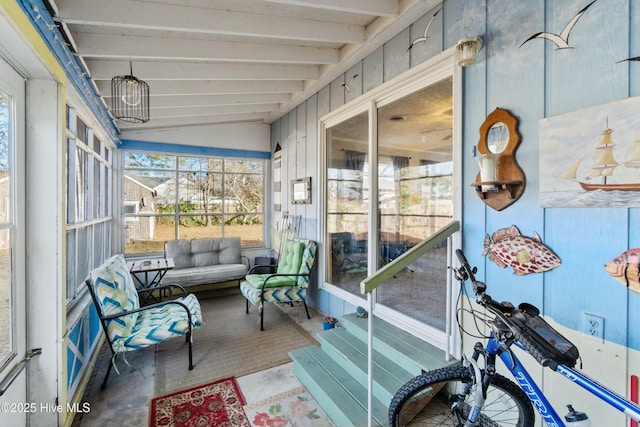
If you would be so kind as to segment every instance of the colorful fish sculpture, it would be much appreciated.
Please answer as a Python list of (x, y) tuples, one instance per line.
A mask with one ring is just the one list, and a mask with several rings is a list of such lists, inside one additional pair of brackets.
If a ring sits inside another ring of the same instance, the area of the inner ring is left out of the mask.
[(636, 293), (640, 293), (640, 248), (636, 248), (627, 250), (604, 265), (605, 270), (615, 279), (625, 286)]
[(488, 234), (485, 236), (483, 256), (489, 255), (489, 259), (497, 264), (501, 268), (508, 266), (512, 267), (515, 275), (521, 275), (544, 272), (552, 269), (558, 266), (562, 263), (561, 259), (549, 248), (543, 244), (538, 234), (535, 231), (532, 237), (523, 236), (515, 225), (495, 231), (490, 238)]

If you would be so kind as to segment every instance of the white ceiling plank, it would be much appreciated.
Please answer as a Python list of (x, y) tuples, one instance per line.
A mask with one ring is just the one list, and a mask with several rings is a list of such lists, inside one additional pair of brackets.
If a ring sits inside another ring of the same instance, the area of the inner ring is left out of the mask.
[(284, 16), (271, 16), (205, 8), (196, 8), (170, 4), (157, 5), (152, 3), (122, 0), (58, 0), (59, 16), (65, 24), (87, 24), (120, 28), (138, 28), (151, 29), (165, 32), (174, 31), (213, 34), (223, 34), (241, 36), (295, 40), (309, 40), (348, 43), (363, 43), (365, 30), (363, 26), (352, 25), (309, 19), (294, 19)]
[(370, 54), (403, 29), (440, 4), (442, 0), (403, 0), (400, 16), (393, 20), (389, 20), (383, 17), (377, 19), (386, 23), (386, 27), (380, 28), (374, 23), (369, 27), (377, 27), (368, 37), (366, 45), (347, 45), (341, 50), (343, 59), (338, 66), (326, 65), (321, 67), (321, 77), (317, 79), (310, 79), (306, 81), (304, 91), (295, 94), (290, 103), (283, 105), (281, 109), (270, 117), (267, 122), (272, 123), (290, 111), (305, 99), (322, 89), (325, 85), (329, 84), (340, 75)]
[(399, 0), (307, 0), (261, 0), (270, 3), (276, 3), (280, 4), (306, 7), (336, 11), (362, 14), (376, 16), (388, 16), (393, 17), (398, 15), (400, 9)]
[(238, 114), (220, 115), (204, 117), (195, 117), (186, 119), (184, 118), (166, 118), (152, 119), (148, 122), (143, 124), (136, 124), (119, 121), (117, 122), (121, 130), (134, 130), (143, 129), (166, 128), (174, 128), (177, 126), (188, 126), (208, 124), (240, 123), (249, 122), (262, 122), (265, 115), (260, 113), (249, 113), (247, 114)]
[(256, 62), (306, 64), (335, 64), (339, 62), (339, 53), (338, 49), (251, 43), (211, 41), (163, 37), (157, 38), (109, 34), (73, 33), (78, 47), (78, 53), (86, 58), (139, 58), (143, 60), (150, 60), (217, 61)]
[[(150, 94), (152, 98), (157, 96), (168, 95), (190, 95), (226, 94), (269, 93), (290, 93), (303, 91), (303, 81), (286, 80), (238, 81), (197, 81), (193, 80), (183, 81), (169, 81), (153, 80), (148, 82), (150, 89)], [(109, 95), (111, 90), (111, 82), (108, 80), (99, 80), (97, 83), (97, 90), (104, 95)]]
[[(150, 100), (150, 107), (155, 108), (204, 106), (212, 106), (249, 104), (284, 103), (289, 101), (291, 97), (286, 93), (274, 93), (272, 94), (245, 94), (223, 95), (203, 95), (181, 96), (170, 96), (152, 97)], [(105, 97), (108, 105), (110, 97)]]
[(273, 110), (279, 108), (279, 104), (246, 104), (242, 105), (208, 106), (192, 106), (181, 108), (150, 108), (150, 116), (155, 119), (160, 118), (194, 117), (205, 116), (223, 115), (247, 113), (265, 113)]
[(110, 105), (110, 81), (113, 76), (132, 74), (150, 84), (151, 120), (145, 125), (116, 121), (121, 130), (168, 128), (224, 123), (271, 123), (331, 82), (433, 8), (442, 4), (442, 0), (81, 0), (47, 0), (79, 60), (86, 68), (90, 78), (105, 105)]
[[(137, 62), (133, 61), (133, 74), (137, 77), (146, 80), (264, 80), (314, 80), (320, 77), (320, 72), (318, 66), (302, 64), (297, 65), (293, 64), (209, 63), (181, 63), (169, 62), (165, 63), (152, 61), (148, 62)], [(130, 74), (130, 61), (88, 60), (86, 62), (91, 72), (91, 77), (96, 80), (111, 80), (114, 76)]]

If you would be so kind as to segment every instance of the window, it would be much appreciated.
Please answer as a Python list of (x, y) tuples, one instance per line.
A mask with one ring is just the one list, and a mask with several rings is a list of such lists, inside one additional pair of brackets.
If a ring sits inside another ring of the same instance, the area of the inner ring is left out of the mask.
[(11, 136), (13, 123), (11, 95), (0, 89), (0, 322), (3, 326), (0, 336), (0, 365), (4, 365), (11, 354), (14, 347), (12, 336), (14, 317), (12, 311), (13, 297), (12, 297), (14, 269), (11, 248), (15, 245), (14, 238), (15, 218), (13, 218), (15, 209), (15, 193), (13, 189), (14, 185), (12, 176), (15, 172), (12, 163), (13, 142)]
[(178, 238), (187, 239), (207, 237), (239, 236), (244, 246), (258, 246), (264, 243), (264, 182), (265, 160), (255, 160), (156, 154), (140, 152), (124, 152), (123, 201), (125, 219), (124, 223), (125, 253), (130, 254), (162, 252), (165, 241)]
[(112, 218), (111, 220), (112, 162), (113, 152), (78, 115), (74, 108), (67, 106), (67, 222), (66, 233), (67, 255), (67, 305), (71, 304), (85, 291), (84, 281), (92, 268), (97, 267), (106, 258), (112, 254), (111, 237)]

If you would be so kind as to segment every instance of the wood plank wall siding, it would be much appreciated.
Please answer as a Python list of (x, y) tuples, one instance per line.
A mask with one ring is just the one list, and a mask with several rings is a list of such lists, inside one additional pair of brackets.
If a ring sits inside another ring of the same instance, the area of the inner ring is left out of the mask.
[[(626, 395), (629, 375), (640, 375), (640, 310), (640, 295), (627, 290), (606, 273), (602, 265), (627, 249), (640, 246), (639, 210), (631, 208), (542, 208), (539, 204), (539, 160), (538, 121), (547, 117), (640, 94), (640, 63), (617, 61), (640, 54), (640, 40), (634, 30), (640, 23), (640, 4), (626, 0), (596, 1), (571, 32), (571, 49), (558, 49), (548, 41), (538, 38), (522, 45), (532, 34), (543, 31), (560, 32), (573, 15), (588, 4), (587, 0), (514, 2), (507, 0), (449, 0), (444, 3), (442, 17), (431, 26), (431, 41), (408, 51), (407, 47), (433, 13), (429, 13), (273, 124), (271, 128), (272, 151), (278, 142), (283, 150), (282, 183), (304, 176), (312, 176), (314, 200), (312, 205), (289, 205), (288, 189), (283, 185), (282, 210), (304, 216), (303, 236), (314, 236), (322, 214), (315, 209), (319, 194), (318, 124), (321, 117), (452, 46), (465, 35), (482, 35), (485, 44), (475, 64), (464, 69), (463, 78), (462, 136), (463, 244), (471, 263), (478, 266), (480, 277), (488, 282), (491, 295), (516, 302), (527, 301), (534, 304), (579, 346), (591, 374), (597, 377), (606, 372), (607, 383)], [(527, 189), (519, 201), (500, 213), (486, 207), (471, 186), (478, 172), (473, 150), (478, 141), (478, 130), (487, 115), (497, 107), (506, 108), (519, 118), (522, 141), (516, 156), (527, 178)], [(515, 277), (510, 269), (501, 269), (481, 255), (484, 235), (513, 224), (529, 237), (535, 230), (562, 259), (562, 265), (551, 272)], [(312, 293), (319, 308), (336, 316), (354, 309), (321, 289)], [(625, 419), (579, 392), (574, 399), (594, 405), (588, 414), (603, 418), (597, 424), (610, 424), (614, 418), (621, 426)], [(584, 335), (584, 313), (594, 313), (605, 318), (604, 342)], [(545, 391), (558, 397), (576, 390), (550, 379), (545, 385)], [(342, 85), (353, 74), (362, 75), (347, 93)], [(472, 343), (464, 341), (467, 350)]]

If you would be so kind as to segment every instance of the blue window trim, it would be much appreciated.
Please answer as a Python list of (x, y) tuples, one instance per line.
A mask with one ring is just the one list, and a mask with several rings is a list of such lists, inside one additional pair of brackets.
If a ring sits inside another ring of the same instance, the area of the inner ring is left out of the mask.
[(91, 111), (112, 140), (117, 144), (119, 140), (119, 129), (115, 124), (113, 118), (102, 102), (91, 81), (88, 73), (79, 59), (69, 48), (44, 4), (41, 0), (17, 0), (17, 2), (29, 18), (47, 46), (65, 72), (66, 76), (82, 98), (85, 104)]
[(185, 145), (170, 143), (164, 143), (136, 140), (122, 139), (119, 148), (123, 150), (139, 151), (194, 155), (215, 156), (258, 159), (271, 159), (271, 153), (267, 152), (251, 150), (243, 150), (223, 148)]

